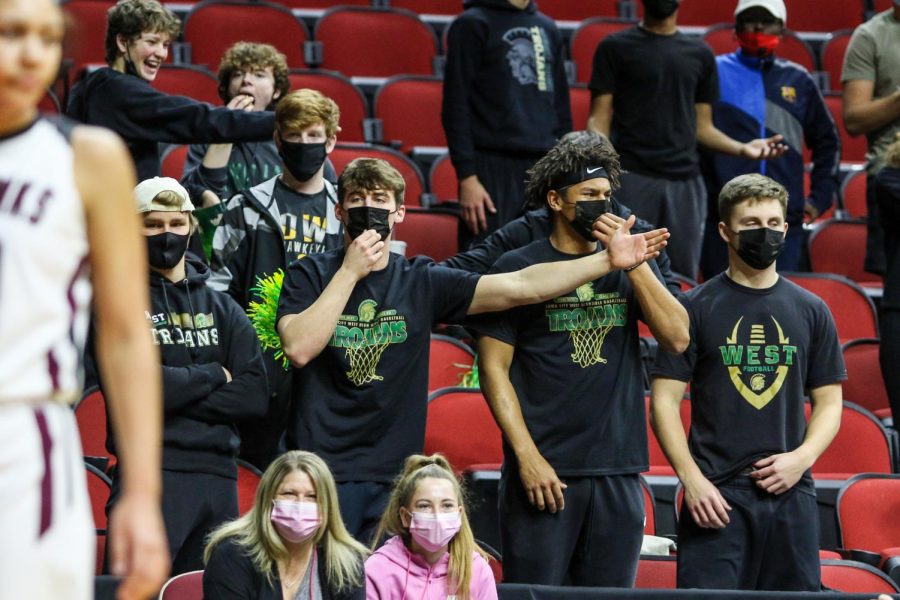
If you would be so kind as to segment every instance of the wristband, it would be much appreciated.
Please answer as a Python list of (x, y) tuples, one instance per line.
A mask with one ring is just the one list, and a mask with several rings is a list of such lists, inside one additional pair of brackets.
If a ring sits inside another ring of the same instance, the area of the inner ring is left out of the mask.
[(625, 272), (630, 272), (636, 269), (642, 265), (646, 261), (642, 261), (628, 268), (622, 270)]

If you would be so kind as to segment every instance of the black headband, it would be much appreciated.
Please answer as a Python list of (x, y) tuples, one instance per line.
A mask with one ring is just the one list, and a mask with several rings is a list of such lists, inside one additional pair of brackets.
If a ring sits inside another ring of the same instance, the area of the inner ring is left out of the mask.
[(604, 178), (609, 179), (609, 175), (603, 166), (588, 166), (580, 169), (560, 174), (554, 181), (551, 189), (559, 190), (591, 179), (600, 178)]

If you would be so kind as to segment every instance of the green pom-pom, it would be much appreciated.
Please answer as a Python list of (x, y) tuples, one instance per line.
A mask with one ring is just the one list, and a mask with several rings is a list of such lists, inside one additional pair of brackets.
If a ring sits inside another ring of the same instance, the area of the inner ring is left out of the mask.
[(288, 370), (290, 366), (289, 360), (284, 353), (280, 337), (276, 329), (276, 318), (279, 299), (283, 283), (284, 273), (280, 268), (273, 275), (264, 277), (257, 276), (257, 284), (251, 289), (262, 301), (250, 301), (247, 311), (248, 316), (256, 332), (263, 351), (272, 350), (276, 360), (280, 360), (284, 369)]
[(474, 388), (478, 388), (480, 387), (478, 366), (477, 355), (473, 360), (471, 368), (462, 374), (460, 384), (461, 387)]

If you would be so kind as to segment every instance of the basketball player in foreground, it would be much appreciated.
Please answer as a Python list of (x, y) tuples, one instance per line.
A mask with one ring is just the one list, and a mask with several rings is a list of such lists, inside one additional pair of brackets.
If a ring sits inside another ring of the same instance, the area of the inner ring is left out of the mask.
[(124, 495), (111, 517), (110, 553), (113, 573), (124, 577), (118, 591), (120, 600), (146, 598), (159, 588), (169, 568), (159, 507), (160, 401), (158, 366), (143, 314), (148, 304), (145, 270), (146, 259), (130, 197), (135, 175), (123, 144), (111, 134), (97, 129), (40, 119), (36, 107), (59, 67), (64, 29), (62, 13), (53, 0), (0, 0), (0, 331), (0, 586), (0, 600), (93, 599), (94, 534), (77, 430), (70, 405), (81, 392), (79, 369), (93, 283), (98, 335), (98, 355), (103, 364), (113, 424), (120, 440)]

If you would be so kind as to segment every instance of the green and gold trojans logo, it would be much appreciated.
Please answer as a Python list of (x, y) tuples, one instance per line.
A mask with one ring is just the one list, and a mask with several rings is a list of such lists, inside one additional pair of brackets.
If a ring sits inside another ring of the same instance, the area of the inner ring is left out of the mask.
[(568, 332), (573, 346), (572, 361), (583, 368), (598, 364), (607, 364), (607, 359), (602, 356), (602, 349), (606, 336), (614, 326), (624, 326), (627, 319), (627, 301), (617, 292), (599, 294), (595, 293), (592, 282), (588, 282), (576, 288), (574, 296), (565, 296), (557, 298), (546, 305), (545, 311), (550, 332)]
[[(771, 325), (767, 336), (766, 324), (752, 324), (747, 332), (741, 332), (742, 316), (734, 325), (731, 335), (726, 337), (726, 344), (719, 347), (723, 363), (735, 388), (746, 401), (757, 409), (762, 409), (779, 393), (790, 370), (794, 363), (798, 347), (790, 344), (790, 340), (785, 334), (780, 324), (774, 317), (770, 317), (774, 326), (774, 332)], [(739, 343), (742, 338), (748, 343)], [(742, 337), (749, 332), (749, 337)]]
[(376, 372), (382, 354), (389, 345), (406, 342), (407, 336), (407, 325), (404, 317), (397, 314), (397, 310), (384, 310), (379, 313), (377, 302), (371, 299), (366, 299), (359, 304), (356, 315), (342, 315), (339, 319), (333, 336), (328, 345), (345, 349), (349, 369), (346, 373), (349, 381), (358, 387), (373, 381), (380, 381), (384, 378)]

